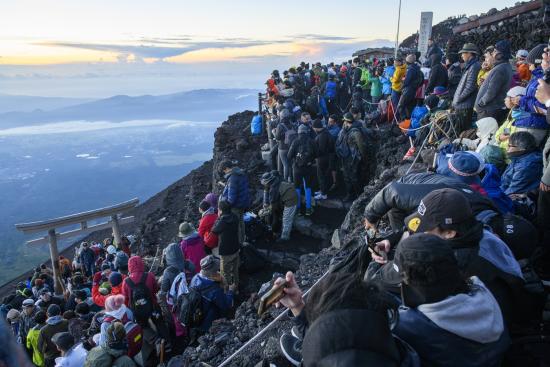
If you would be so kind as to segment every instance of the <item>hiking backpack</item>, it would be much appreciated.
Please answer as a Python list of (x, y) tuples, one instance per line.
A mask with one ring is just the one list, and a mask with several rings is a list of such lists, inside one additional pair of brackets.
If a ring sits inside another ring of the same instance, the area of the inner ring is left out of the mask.
[(298, 145), (297, 153), (295, 159), (295, 161), (298, 167), (304, 167), (311, 163), (313, 161), (314, 157), (314, 153), (312, 149), (312, 143), (311, 145), (309, 141), (304, 141), (304, 143)]
[(189, 291), (187, 284), (187, 278), (185, 272), (180, 272), (174, 279), (167, 295), (167, 304), (174, 307), (178, 299), (181, 294), (188, 293)]
[(111, 316), (106, 316), (102, 321), (109, 324), (116, 321), (120, 321), (124, 326), (126, 332), (127, 350), (127, 354), (131, 359), (135, 356), (140, 352), (142, 348), (143, 336), (143, 331), (140, 325), (137, 324), (132, 321), (127, 319), (126, 314), (121, 321)]
[(316, 116), (321, 113), (320, 112), (320, 103), (319, 99), (322, 98), (318, 95), (311, 95), (307, 98), (306, 103), (306, 111), (310, 113), (312, 116)]
[(153, 313), (153, 302), (151, 294), (146, 284), (148, 273), (144, 272), (138, 284), (134, 283), (131, 278), (127, 278), (126, 281), (131, 290), (131, 302), (130, 307), (138, 324), (142, 325), (146, 324)]
[(297, 133), (295, 129), (293, 128), (291, 128), (286, 130), (284, 134), (284, 144), (290, 147), (294, 141), (297, 137)]
[(206, 287), (202, 290), (198, 290), (197, 288), (188, 288), (188, 292), (180, 294), (177, 299), (174, 310), (176, 317), (181, 324), (186, 327), (193, 328), (200, 326), (200, 325), (204, 319), (204, 307), (202, 294), (213, 289), (217, 286), (214, 282), (211, 286)]
[(337, 83), (334, 81), (328, 81), (326, 84), (325, 98), (332, 99), (336, 98), (337, 94)]

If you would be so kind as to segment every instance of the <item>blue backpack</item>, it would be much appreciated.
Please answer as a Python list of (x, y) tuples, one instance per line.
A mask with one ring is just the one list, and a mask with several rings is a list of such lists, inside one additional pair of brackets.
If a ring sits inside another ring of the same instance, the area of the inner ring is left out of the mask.
[(262, 133), (262, 124), (263, 120), (261, 115), (260, 114), (256, 114), (252, 119), (251, 124), (251, 131), (252, 135), (261, 135)]
[(331, 99), (335, 98), (337, 94), (337, 85), (335, 81), (329, 81), (326, 84), (325, 98)]

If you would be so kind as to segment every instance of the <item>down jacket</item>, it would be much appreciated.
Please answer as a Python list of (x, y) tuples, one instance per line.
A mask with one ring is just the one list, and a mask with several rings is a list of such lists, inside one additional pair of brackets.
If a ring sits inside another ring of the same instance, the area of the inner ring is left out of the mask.
[[(490, 210), (498, 212), (498, 210), (490, 199), (474, 191), (467, 185), (453, 178), (438, 174), (428, 173), (415, 173), (404, 176), (398, 180), (391, 182), (380, 191), (374, 197), (365, 208), (364, 215), (371, 223), (375, 223), (391, 210), (402, 215), (403, 218), (416, 210), (422, 198), (434, 190), (445, 188), (453, 188), (461, 191), (466, 197), (470, 203), (475, 215), (485, 210)], [(397, 231), (401, 230), (404, 223), (392, 223), (393, 229)]]
[(538, 188), (542, 174), (542, 153), (535, 151), (516, 157), (512, 157), (510, 163), (502, 175), (501, 183), (501, 187), (505, 194), (524, 194)]
[(478, 90), (477, 79), (478, 74), (481, 69), (481, 65), (476, 57), (466, 63), (463, 70), (461, 78), (454, 95), (452, 105), (454, 109), (469, 109), (474, 107), (476, 96)]
[(545, 105), (540, 103), (535, 97), (535, 94), (538, 87), (538, 80), (542, 78), (544, 73), (542, 69), (539, 67), (532, 72), (533, 77), (527, 86), (525, 95), (521, 97), (519, 107), (523, 111), (528, 112), (529, 116), (517, 119), (514, 123), (514, 126), (526, 128), (541, 129), (545, 130), (548, 129), (545, 114), (541, 114), (537, 112), (537, 108), (544, 110), (546, 110)]
[(221, 196), (221, 200), (228, 201), (232, 208), (236, 208), (243, 209), (247, 209), (250, 203), (248, 178), (245, 173), (239, 168), (235, 166), (225, 177), (227, 183)]

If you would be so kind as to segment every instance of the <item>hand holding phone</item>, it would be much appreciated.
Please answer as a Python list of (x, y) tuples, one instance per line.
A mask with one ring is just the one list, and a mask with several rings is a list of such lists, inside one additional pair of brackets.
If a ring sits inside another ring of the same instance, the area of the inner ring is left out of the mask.
[(277, 283), (273, 286), (271, 290), (261, 297), (259, 306), (258, 311), (258, 315), (260, 316), (266, 312), (270, 307), (281, 300), (284, 296), (284, 289), (287, 285), (286, 281)]

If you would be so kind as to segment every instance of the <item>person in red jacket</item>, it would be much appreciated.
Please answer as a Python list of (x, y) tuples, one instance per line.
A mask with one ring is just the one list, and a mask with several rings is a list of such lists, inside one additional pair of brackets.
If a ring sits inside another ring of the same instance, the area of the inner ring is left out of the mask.
[[(135, 284), (139, 283), (144, 273), (145, 268), (144, 263), (141, 257), (137, 256), (132, 256), (128, 261), (128, 265), (129, 277), (123, 282), (122, 293), (125, 297), (126, 305), (130, 305), (132, 303), (131, 296), (131, 289), (127, 279), (131, 279)], [(156, 295), (158, 291), (158, 284), (153, 273), (148, 272), (145, 282), (147, 287), (151, 293), (153, 303), (156, 303)]]
[(199, 211), (202, 217), (201, 218), (198, 229), (198, 232), (204, 242), (205, 246), (211, 249), (218, 247), (218, 239), (217, 235), (211, 232), (211, 230), (218, 217), (216, 208), (211, 206), (207, 201), (203, 200), (199, 206)]
[(123, 281), (125, 276), (118, 272), (114, 272), (110, 273), (108, 280), (110, 285), (110, 292), (105, 292), (101, 286), (102, 272), (97, 272), (94, 276), (93, 280), (92, 289), (92, 299), (94, 303), (103, 309), (105, 305), (105, 301), (109, 296), (114, 295), (122, 294)]

